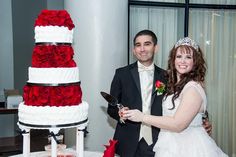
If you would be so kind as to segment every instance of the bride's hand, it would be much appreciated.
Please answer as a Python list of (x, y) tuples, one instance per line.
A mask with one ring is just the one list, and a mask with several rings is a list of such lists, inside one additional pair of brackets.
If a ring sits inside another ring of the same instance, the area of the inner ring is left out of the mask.
[(132, 110), (127, 110), (123, 112), (123, 117), (124, 117), (132, 121), (137, 122), (142, 122), (144, 117), (144, 113), (143, 113), (140, 111), (136, 109)]
[(122, 119), (124, 122), (127, 118), (124, 117), (123, 114), (124, 116), (124, 111), (129, 110), (129, 108), (128, 107), (124, 107), (120, 109), (119, 108), (118, 114), (121, 120)]

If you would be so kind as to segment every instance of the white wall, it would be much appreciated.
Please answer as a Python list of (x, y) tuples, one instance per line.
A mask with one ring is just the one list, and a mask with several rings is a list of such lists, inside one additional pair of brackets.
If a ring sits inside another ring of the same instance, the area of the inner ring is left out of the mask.
[[(11, 1), (7, 0), (0, 0), (0, 20), (1, 18), (0, 27), (0, 101), (4, 101), (4, 94), (3, 90), (4, 88), (8, 89), (12, 89), (14, 88), (14, 84), (13, 57), (13, 43), (12, 22)], [(0, 115), (0, 126), (1, 130), (0, 133), (0, 137), (3, 137), (12, 136), (15, 134), (14, 131), (14, 121), (15, 123), (14, 115)], [(10, 125), (5, 125), (8, 124)]]
[[(107, 104), (100, 94), (100, 91), (105, 91), (109, 92), (112, 79), (116, 68), (127, 65), (127, 55), (128, 13), (128, 0), (75, 0), (71, 1), (64, 1), (66, 10), (70, 13), (75, 24), (73, 48), (76, 54), (75, 59), (78, 65), (79, 69), (82, 90), (83, 92), (83, 99), (89, 103), (89, 124), (88, 129), (89, 133), (85, 140), (85, 150), (102, 151), (105, 149), (103, 145), (108, 143), (109, 139), (113, 137), (115, 124), (113, 120), (109, 118), (106, 112)], [(74, 129), (66, 132), (66, 143), (70, 145), (74, 145), (75, 137)]]
[(4, 101), (4, 96), (3, 89), (5, 88), (10, 89), (14, 88), (14, 81), (13, 59), (13, 42), (12, 23), (12, 18), (11, 5), (11, 1), (7, 0), (1, 0), (0, 3), (0, 20), (1, 18), (0, 27), (0, 101)]

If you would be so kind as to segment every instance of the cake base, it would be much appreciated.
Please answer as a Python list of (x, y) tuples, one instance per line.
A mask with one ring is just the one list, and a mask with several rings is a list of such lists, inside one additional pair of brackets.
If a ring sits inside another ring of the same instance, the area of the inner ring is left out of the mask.
[(88, 124), (88, 103), (84, 101), (80, 104), (75, 106), (62, 106), (58, 107), (52, 106), (53, 107), (47, 106), (26, 106), (23, 101), (19, 106), (18, 111), (19, 120), (18, 123), (19, 128), (22, 130), (23, 140), (23, 157), (29, 157), (31, 153), (30, 152), (30, 129), (48, 129), (50, 133), (51, 137), (51, 148), (52, 148), (50, 153), (51, 157), (57, 157), (57, 139), (58, 133), (61, 129), (72, 128), (76, 128), (76, 156), (83, 157), (84, 149), (84, 133)]
[(61, 128), (67, 128), (79, 126), (84, 125), (86, 125), (88, 121), (87, 116), (88, 118), (88, 109), (89, 107), (87, 102), (83, 101), (81, 104), (74, 106), (62, 106), (58, 107), (54, 106), (50, 107), (51, 106), (28, 106), (24, 104), (24, 102), (20, 103), (18, 110), (19, 121), (18, 124), (21, 129), (25, 128), (32, 129), (40, 129)]

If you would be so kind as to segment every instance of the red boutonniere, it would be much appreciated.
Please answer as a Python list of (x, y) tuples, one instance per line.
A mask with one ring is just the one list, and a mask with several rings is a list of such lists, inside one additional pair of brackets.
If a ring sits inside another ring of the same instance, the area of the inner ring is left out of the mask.
[(165, 89), (165, 84), (162, 82), (158, 80), (157, 80), (155, 84), (156, 90), (157, 95), (162, 95), (164, 93)]

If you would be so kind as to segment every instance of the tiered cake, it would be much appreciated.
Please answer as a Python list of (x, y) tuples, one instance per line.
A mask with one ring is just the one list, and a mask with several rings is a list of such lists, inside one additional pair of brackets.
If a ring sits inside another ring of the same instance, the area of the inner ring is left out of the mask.
[[(66, 128), (77, 127), (79, 131), (87, 126), (88, 105), (86, 101), (82, 101), (82, 92), (80, 87), (79, 70), (73, 58), (74, 52), (71, 45), (73, 40), (73, 31), (74, 25), (67, 11), (63, 10), (43, 10), (35, 22), (35, 45), (32, 57), (32, 67), (29, 67), (28, 72), (28, 79), (27, 83), (24, 87), (23, 102), (19, 105), (18, 112), (19, 120), (18, 125), (25, 133), (29, 133), (30, 129), (47, 129), (56, 134), (62, 128)], [(29, 153), (28, 143), (28, 140), (24, 136), (24, 148), (23, 150), (26, 157)], [(55, 151), (51, 153), (55, 157)]]

